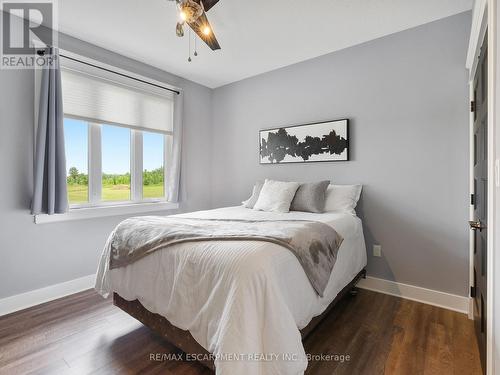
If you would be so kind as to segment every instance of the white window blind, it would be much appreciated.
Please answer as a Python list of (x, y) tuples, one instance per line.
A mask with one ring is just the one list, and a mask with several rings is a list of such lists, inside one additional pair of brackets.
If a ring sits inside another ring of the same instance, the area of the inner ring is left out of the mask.
[(119, 125), (141, 129), (145, 129), (169, 133), (173, 132), (173, 94), (165, 90), (156, 90), (148, 85), (143, 91), (140, 87), (135, 87), (123, 84), (119, 82), (88, 74), (67, 69), (62, 69), (63, 107), (66, 115), (103, 123)]

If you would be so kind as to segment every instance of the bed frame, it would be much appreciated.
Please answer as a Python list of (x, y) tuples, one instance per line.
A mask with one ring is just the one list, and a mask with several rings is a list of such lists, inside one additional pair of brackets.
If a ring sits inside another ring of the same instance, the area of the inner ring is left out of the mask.
[[(174, 326), (164, 317), (158, 314), (148, 311), (138, 300), (128, 301), (124, 299), (115, 292), (113, 295), (113, 303), (118, 307), (148, 327), (185, 353), (196, 354), (203, 354), (203, 357), (210, 358), (210, 353), (199, 344), (192, 336), (189, 331), (182, 330)], [(362, 269), (348, 285), (341, 290), (333, 301), (323, 313), (313, 318), (308, 325), (300, 331), (303, 341), (329, 313), (336, 304), (347, 294), (353, 291), (357, 282), (362, 278), (366, 278), (366, 269)], [(215, 370), (214, 362), (210, 360), (199, 361), (210, 369)]]

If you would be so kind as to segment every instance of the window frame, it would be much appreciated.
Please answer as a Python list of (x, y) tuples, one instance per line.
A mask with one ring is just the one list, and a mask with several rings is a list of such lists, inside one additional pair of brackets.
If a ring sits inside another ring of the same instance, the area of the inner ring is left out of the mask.
[[(91, 120), (65, 114), (64, 118), (83, 121), (88, 125), (88, 148), (87, 152), (88, 158), (88, 202), (69, 204), (69, 210), (75, 209), (116, 206), (145, 203), (163, 203), (168, 202), (166, 194), (167, 192), (167, 175), (168, 157), (167, 146), (169, 142), (169, 137), (173, 137), (172, 132), (162, 132), (158, 131), (144, 130), (150, 133), (163, 134), (163, 163), (164, 177), (163, 186), (164, 196), (156, 198), (143, 198), (143, 130), (139, 130), (135, 128), (116, 124), (103, 124), (96, 120)], [(130, 173), (131, 177), (130, 184), (130, 200), (120, 201), (102, 201), (102, 125), (119, 126), (130, 130)]]

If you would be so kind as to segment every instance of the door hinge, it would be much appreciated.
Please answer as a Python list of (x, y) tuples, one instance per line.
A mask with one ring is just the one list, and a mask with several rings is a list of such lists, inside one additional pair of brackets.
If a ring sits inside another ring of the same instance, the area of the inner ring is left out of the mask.
[(476, 290), (475, 286), (471, 286), (470, 289), (470, 297), (476, 297)]
[(471, 101), (470, 104), (470, 112), (474, 113), (475, 111), (475, 101)]
[(475, 201), (474, 195), (475, 194), (470, 194), (470, 205), (474, 205), (474, 199)]

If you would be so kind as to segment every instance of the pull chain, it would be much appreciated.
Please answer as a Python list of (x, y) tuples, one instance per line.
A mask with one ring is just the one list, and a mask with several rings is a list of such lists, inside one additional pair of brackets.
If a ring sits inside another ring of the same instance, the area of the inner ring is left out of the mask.
[(197, 38), (195, 33), (194, 38), (194, 55), (195, 57), (198, 56), (197, 47)]
[(188, 37), (189, 41), (189, 53), (188, 62), (191, 62), (192, 61), (191, 56), (191, 29), (189, 29), (189, 33)]

